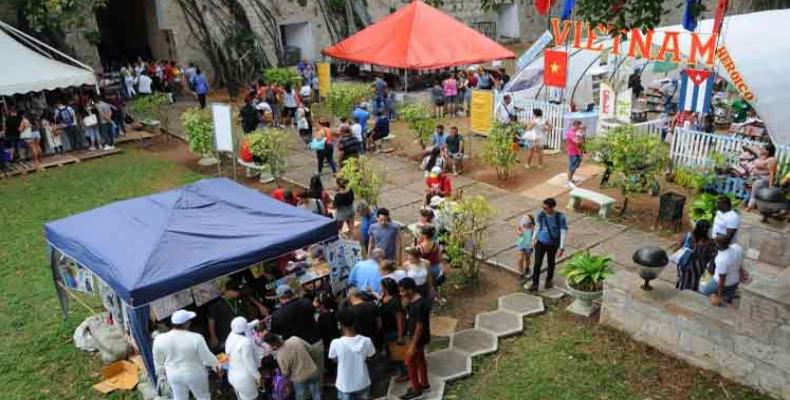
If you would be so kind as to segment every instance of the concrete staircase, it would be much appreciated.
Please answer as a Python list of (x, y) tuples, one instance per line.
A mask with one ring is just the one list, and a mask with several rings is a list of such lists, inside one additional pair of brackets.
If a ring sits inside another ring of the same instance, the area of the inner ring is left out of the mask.
[[(450, 343), (448, 348), (432, 352), (426, 355), (428, 366), (430, 392), (422, 394), (421, 400), (439, 400), (443, 398), (445, 383), (450, 381), (468, 376), (472, 373), (472, 363), (475, 356), (492, 353), (498, 351), (498, 338), (515, 335), (523, 332), (523, 318), (532, 315), (544, 312), (545, 308), (541, 297), (531, 295), (523, 293), (515, 293), (502, 296), (498, 299), (498, 310), (477, 314), (474, 328), (459, 331), (450, 336)], [(391, 400), (396, 400), (406, 393), (410, 383), (398, 383), (392, 377), (386, 399)]]

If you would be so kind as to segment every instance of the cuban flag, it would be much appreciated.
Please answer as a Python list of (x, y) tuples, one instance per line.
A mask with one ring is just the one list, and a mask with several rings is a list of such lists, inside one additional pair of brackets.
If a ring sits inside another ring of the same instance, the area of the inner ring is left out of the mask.
[(687, 69), (681, 72), (681, 77), (680, 96), (679, 103), (681, 110), (695, 112), (702, 114), (709, 113), (711, 103), (715, 74), (711, 71), (703, 70)]

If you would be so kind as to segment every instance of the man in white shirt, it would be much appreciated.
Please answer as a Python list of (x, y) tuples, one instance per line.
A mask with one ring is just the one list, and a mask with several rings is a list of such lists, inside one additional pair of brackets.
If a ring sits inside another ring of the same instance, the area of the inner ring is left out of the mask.
[(358, 121), (354, 120), (354, 122), (351, 126), (350, 129), (351, 133), (356, 139), (360, 141), (360, 143), (364, 143), (362, 134), (363, 130), (361, 125)]
[(743, 251), (739, 244), (734, 243), (730, 244), (730, 239), (726, 236), (718, 236), (716, 239), (718, 252), (714, 260), (715, 268), (713, 279), (712, 279), (700, 287), (700, 293), (710, 297), (713, 305), (720, 306), (722, 302), (731, 303), (734, 297), (740, 281), (740, 269), (742, 268), (743, 256)]
[(197, 315), (193, 312), (184, 310), (177, 310), (171, 317), (172, 329), (168, 332), (156, 336), (153, 343), (153, 355), (157, 377), (165, 376), (173, 394), (173, 400), (189, 400), (189, 392), (198, 400), (211, 400), (206, 367), (212, 367), (218, 374), (221, 372), (217, 358), (211, 352), (202, 335), (188, 331), (190, 321)]
[(737, 236), (737, 232), (740, 222), (739, 214), (733, 210), (730, 198), (726, 194), (719, 197), (717, 204), (717, 210), (713, 223), (711, 233), (711, 238), (716, 239), (720, 236), (725, 236), (729, 239), (731, 243), (736, 243)]
[(151, 87), (153, 82), (151, 78), (144, 72), (138, 77), (138, 87), (137, 92), (143, 95), (152, 93)]
[(337, 362), (337, 373), (335, 385), (338, 393), (338, 400), (362, 400), (368, 398), (371, 381), (366, 363), (367, 359), (375, 355), (376, 351), (370, 338), (357, 334), (353, 328), (354, 316), (350, 310), (345, 310), (337, 316), (342, 327), (342, 337), (332, 340), (327, 357)]
[(516, 111), (519, 109), (512, 103), (512, 99), (510, 95), (505, 95), (501, 103), (497, 107), (496, 111), (496, 115), (497, 121), (501, 124), (507, 124), (511, 122), (511, 117), (516, 115)]

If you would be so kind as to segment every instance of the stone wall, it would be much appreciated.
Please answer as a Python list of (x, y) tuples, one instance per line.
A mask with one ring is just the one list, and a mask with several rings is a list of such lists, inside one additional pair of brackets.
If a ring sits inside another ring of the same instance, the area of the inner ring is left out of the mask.
[[(728, 378), (742, 383), (781, 399), (790, 400), (790, 295), (790, 277), (782, 272), (771, 278), (761, 276), (755, 277), (755, 282), (743, 288), (739, 307), (714, 307), (702, 296), (694, 292), (676, 290), (673, 283), (661, 280), (653, 281), (654, 291), (645, 291), (640, 288), (642, 281), (636, 274), (621, 270), (605, 283), (601, 322), (627, 332), (637, 339), (697, 366), (715, 371)], [(784, 297), (772, 298), (761, 295), (763, 289), (772, 287), (777, 290), (785, 289)]]

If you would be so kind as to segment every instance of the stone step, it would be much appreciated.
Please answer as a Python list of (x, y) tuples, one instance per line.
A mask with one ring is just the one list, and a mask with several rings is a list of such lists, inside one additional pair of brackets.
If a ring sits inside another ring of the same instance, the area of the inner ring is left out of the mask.
[(452, 380), (465, 377), (471, 374), (471, 358), (467, 353), (451, 349), (445, 349), (426, 354), (427, 363), (429, 372), (442, 380), (446, 382)]
[(523, 293), (515, 293), (502, 296), (498, 300), (499, 309), (511, 312), (520, 316), (523, 317), (544, 312), (545, 310), (542, 298), (537, 296)]
[(471, 357), (491, 353), (497, 351), (498, 347), (498, 338), (490, 332), (482, 329), (466, 329), (453, 334), (450, 339), (450, 348), (467, 354)]
[[(420, 400), (440, 400), (443, 398), (445, 383), (442, 379), (430, 373), (429, 373), (428, 378), (431, 387), (429, 392), (423, 394)], [(398, 383), (393, 376), (391, 379), (386, 399), (389, 400), (399, 400), (406, 392), (410, 386), (409, 381)]]
[(503, 310), (493, 311), (476, 315), (475, 328), (485, 330), (499, 337), (514, 335), (522, 332), (523, 328), (523, 318), (519, 315), (509, 311)]

